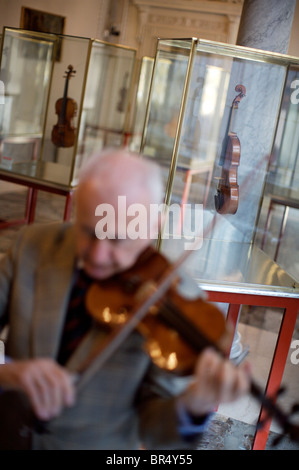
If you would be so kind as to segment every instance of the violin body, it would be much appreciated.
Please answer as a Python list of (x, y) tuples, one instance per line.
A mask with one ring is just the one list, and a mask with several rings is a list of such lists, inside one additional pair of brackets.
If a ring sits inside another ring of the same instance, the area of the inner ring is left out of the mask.
[[(145, 340), (145, 348), (154, 363), (159, 367), (170, 372), (174, 372), (179, 375), (185, 375), (192, 372), (198, 355), (206, 346), (215, 345), (224, 353), (228, 353), (232, 339), (231, 331), (221, 311), (211, 303), (205, 301), (201, 295), (201, 291), (197, 289), (197, 297), (189, 299), (177, 292), (177, 288), (180, 281), (179, 276), (167, 293), (167, 298), (152, 307), (137, 328)], [(100, 284), (94, 282), (87, 293), (86, 300), (87, 311), (95, 318), (96, 322), (109, 329), (114, 329), (128, 321), (135, 310), (136, 305), (140, 304), (152, 293), (155, 283), (159, 283), (162, 275), (170, 265), (167, 259), (150, 247), (133, 268)]]
[(55, 111), (58, 116), (58, 120), (57, 124), (53, 126), (51, 137), (52, 143), (58, 147), (71, 147), (75, 144), (76, 134), (76, 130), (72, 123), (73, 119), (76, 114), (77, 110), (77, 103), (71, 98), (67, 96), (68, 91), (68, 87), (69, 81), (75, 72), (73, 69), (72, 65), (69, 65), (64, 78), (66, 78), (63, 97), (57, 100), (55, 106)]
[[(73, 117), (76, 115), (77, 108), (77, 104), (72, 98), (67, 98), (65, 102), (63, 98), (61, 98), (56, 101), (55, 108), (56, 113), (58, 116), (58, 120), (57, 124), (53, 127), (51, 137), (52, 142), (58, 147), (71, 147), (74, 145), (76, 136), (76, 130), (72, 124)], [(65, 105), (65, 111), (63, 110)]]
[(234, 214), (237, 212), (239, 200), (239, 187), (237, 179), (238, 175), (238, 168), (240, 160), (241, 147), (239, 137), (235, 134), (229, 134), (227, 142), (227, 149), (225, 161), (223, 166), (219, 184), (217, 189), (217, 193), (215, 196), (215, 207), (218, 213), (223, 214)]

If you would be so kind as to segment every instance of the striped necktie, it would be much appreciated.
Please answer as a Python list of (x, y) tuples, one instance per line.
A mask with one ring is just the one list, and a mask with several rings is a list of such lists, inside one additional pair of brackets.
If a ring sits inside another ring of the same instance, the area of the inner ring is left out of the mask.
[(67, 313), (59, 351), (57, 359), (59, 364), (64, 365), (75, 350), (85, 335), (89, 330), (92, 324), (93, 318), (86, 312), (85, 299), (86, 292), (91, 283), (95, 282), (85, 274), (83, 270), (79, 270), (77, 274), (77, 278), (72, 289)]

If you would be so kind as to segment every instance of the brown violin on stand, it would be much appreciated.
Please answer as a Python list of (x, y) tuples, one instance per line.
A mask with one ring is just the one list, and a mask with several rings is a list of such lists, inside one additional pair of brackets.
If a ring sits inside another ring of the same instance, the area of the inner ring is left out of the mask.
[(222, 170), (217, 190), (217, 193), (214, 198), (216, 211), (221, 214), (234, 214), (237, 212), (239, 200), (239, 188), (237, 178), (238, 167), (240, 162), (241, 150), (241, 145), (237, 134), (231, 131), (231, 127), (234, 110), (238, 108), (239, 103), (246, 93), (246, 88), (242, 85), (237, 85), (234, 90), (239, 93), (235, 98), (232, 103), (225, 137), (222, 145), (222, 149), (220, 159), (220, 165), (222, 166)]
[(69, 65), (64, 77), (66, 79), (65, 84), (63, 97), (57, 100), (55, 106), (56, 113), (58, 116), (58, 120), (57, 124), (53, 126), (51, 137), (52, 143), (58, 147), (71, 147), (75, 144), (76, 130), (72, 124), (72, 118), (76, 115), (77, 107), (77, 103), (72, 98), (68, 98), (68, 87), (70, 78), (73, 77), (76, 72), (73, 68), (73, 66)]

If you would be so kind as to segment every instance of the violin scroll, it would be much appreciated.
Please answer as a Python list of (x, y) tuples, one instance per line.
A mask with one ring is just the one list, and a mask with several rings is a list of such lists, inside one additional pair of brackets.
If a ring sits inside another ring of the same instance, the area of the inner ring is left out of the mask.
[(239, 103), (240, 103), (241, 99), (245, 97), (246, 95), (246, 89), (244, 85), (238, 84), (237, 86), (236, 84), (235, 91), (239, 94), (234, 98), (233, 103), (234, 108), (237, 108)]
[(73, 77), (76, 72), (76, 70), (74, 70), (73, 66), (70, 64), (67, 69), (68, 71), (65, 72), (65, 74), (64, 78), (66, 78), (69, 77), (67, 78)]

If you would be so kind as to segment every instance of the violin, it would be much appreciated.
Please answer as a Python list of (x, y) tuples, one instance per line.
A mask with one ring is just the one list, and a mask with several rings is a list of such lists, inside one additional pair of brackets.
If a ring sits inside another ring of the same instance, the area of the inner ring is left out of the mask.
[(223, 141), (219, 164), (222, 166), (222, 171), (217, 190), (217, 194), (214, 197), (216, 211), (221, 214), (234, 214), (237, 212), (239, 201), (239, 188), (237, 178), (238, 167), (240, 163), (241, 149), (240, 141), (236, 133), (231, 131), (231, 127), (234, 110), (238, 109), (238, 106), (241, 100), (246, 94), (246, 89), (242, 84), (235, 86), (235, 90), (239, 93), (234, 99), (232, 103), (225, 137)]
[[(182, 260), (173, 265), (162, 255), (149, 247), (132, 268), (109, 279), (91, 285), (86, 296), (86, 305), (88, 313), (109, 333), (106, 337), (84, 362), (79, 373), (85, 372), (96, 358), (96, 370), (103, 365), (133, 330), (137, 329), (144, 338), (146, 351), (157, 366), (169, 372), (179, 375), (187, 375), (192, 373), (198, 355), (205, 347), (213, 347), (225, 357), (229, 354), (233, 336), (232, 328), (225, 319), (223, 313), (213, 304), (207, 301), (201, 291), (194, 292), (191, 296), (184, 293), (181, 276), (177, 272)], [(273, 417), (281, 426), (284, 434), (289, 436), (294, 441), (299, 442), (299, 426), (291, 422), (291, 415), (299, 410), (299, 405), (294, 405), (289, 416), (275, 404), (275, 400), (267, 397), (256, 383), (251, 379), (250, 392), (260, 403), (268, 413), (266, 419)]]
[(72, 124), (72, 120), (76, 114), (77, 110), (77, 103), (73, 99), (68, 97), (68, 87), (70, 78), (73, 77), (76, 72), (73, 68), (73, 66), (69, 65), (64, 77), (62, 77), (66, 79), (65, 84), (63, 97), (58, 99), (56, 102), (55, 107), (56, 114), (58, 115), (58, 120), (57, 124), (53, 126), (51, 137), (52, 143), (58, 147), (71, 147), (74, 145), (76, 134), (76, 130)]
[[(159, 367), (182, 376), (192, 373), (198, 353), (208, 346), (214, 345), (217, 349), (227, 354), (231, 345), (231, 336), (223, 315), (213, 304), (207, 303), (201, 296), (189, 299), (178, 293), (180, 278), (176, 278), (173, 284), (167, 292), (167, 303), (163, 299), (149, 307), (149, 311), (137, 325), (137, 329), (145, 338), (145, 347), (153, 362)], [(131, 269), (108, 280), (92, 284), (86, 295), (86, 308), (90, 315), (103, 327), (110, 330), (126, 324), (130, 319), (136, 306), (141, 304), (157, 283), (161, 281), (163, 275), (170, 265), (166, 258), (152, 249), (148, 249)]]

